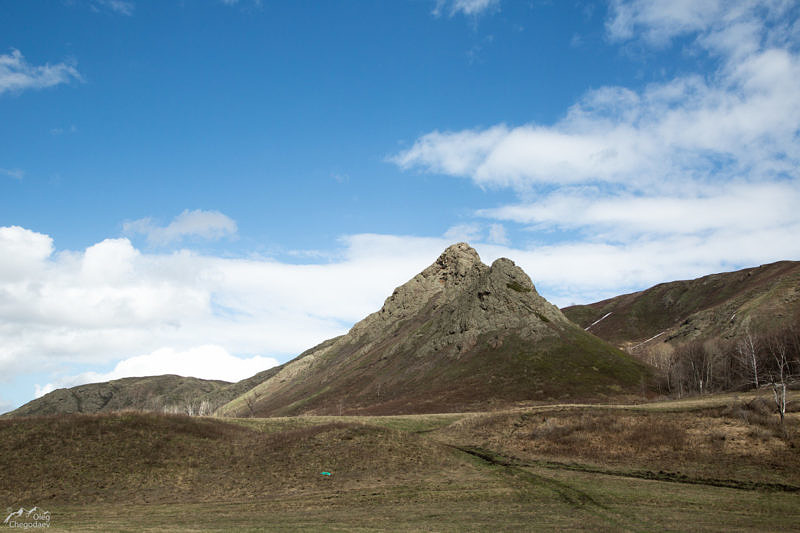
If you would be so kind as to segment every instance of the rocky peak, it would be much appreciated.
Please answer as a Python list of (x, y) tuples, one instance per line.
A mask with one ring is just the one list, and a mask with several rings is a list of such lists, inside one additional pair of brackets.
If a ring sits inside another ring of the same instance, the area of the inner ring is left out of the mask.
[(354, 326), (354, 333), (360, 333), (372, 327), (376, 322), (395, 321), (413, 315), (421, 310), (435, 296), (441, 301), (456, 297), (461, 292), (450, 289), (469, 284), (488, 271), (488, 267), (482, 263), (477, 252), (466, 243), (461, 242), (451, 245), (438, 257), (436, 261), (409, 281), (394, 290), (392, 294), (386, 299), (382, 308)]
[(445, 249), (433, 265), (445, 270), (457, 270), (467, 268), (475, 264), (481, 264), (481, 260), (476, 250), (463, 241), (452, 245)]
[(482, 263), (477, 252), (466, 243), (461, 242), (450, 246), (443, 252), (435, 262), (417, 276), (429, 282), (434, 282), (435, 288), (448, 288), (455, 285), (461, 285), (464, 281), (477, 277), (486, 271), (488, 267)]

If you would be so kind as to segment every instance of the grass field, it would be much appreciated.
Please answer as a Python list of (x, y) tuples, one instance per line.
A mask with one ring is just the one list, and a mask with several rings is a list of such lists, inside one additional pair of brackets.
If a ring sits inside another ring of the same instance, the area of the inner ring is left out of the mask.
[(766, 400), (750, 394), (626, 406), (532, 406), (502, 412), (378, 417), (311, 417), (223, 420), (130, 413), (126, 414), (0, 420), (0, 499), (9, 511), (36, 506), (50, 511), (50, 530), (59, 531), (381, 531), (528, 531), (532, 530), (653, 531), (786, 531), (800, 528), (800, 442), (798, 413), (790, 413), (784, 433)]

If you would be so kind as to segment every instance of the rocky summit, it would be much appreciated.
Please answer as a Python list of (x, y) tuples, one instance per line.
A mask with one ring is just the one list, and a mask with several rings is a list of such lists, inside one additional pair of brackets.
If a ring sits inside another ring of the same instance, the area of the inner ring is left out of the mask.
[(578, 327), (538, 294), (529, 277), (509, 259), (501, 258), (488, 267), (468, 244), (460, 243), (448, 247), (433, 264), (393, 291), (380, 310), (359, 321), (347, 334), (324, 342), (283, 365), (262, 382), (220, 408), (217, 414), (232, 416), (257, 416), (311, 414), (383, 414), (481, 409), (520, 402), (557, 399), (593, 400), (639, 391), (649, 372), (631, 357)]

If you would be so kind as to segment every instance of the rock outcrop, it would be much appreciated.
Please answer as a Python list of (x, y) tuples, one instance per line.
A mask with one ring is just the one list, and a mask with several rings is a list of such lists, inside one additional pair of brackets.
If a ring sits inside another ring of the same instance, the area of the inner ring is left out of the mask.
[(218, 414), (235, 416), (262, 415), (292, 415), (304, 413), (392, 413), (446, 411), (483, 408), (488, 405), (558, 398), (589, 399), (614, 395), (639, 386), (647, 370), (628, 356), (573, 324), (555, 307), (539, 295), (529, 277), (509, 259), (497, 259), (490, 267), (482, 263), (476, 251), (463, 242), (448, 247), (433, 264), (391, 293), (381, 309), (354, 325), (348, 334), (325, 342), (284, 365), (270, 378), (220, 409)]

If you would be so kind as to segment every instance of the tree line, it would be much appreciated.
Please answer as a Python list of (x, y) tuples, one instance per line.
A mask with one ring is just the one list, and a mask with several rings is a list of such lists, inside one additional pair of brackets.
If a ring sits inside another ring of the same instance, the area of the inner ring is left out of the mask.
[(672, 354), (662, 358), (659, 366), (664, 372), (664, 382), (662, 386), (668, 394), (679, 397), (687, 395), (715, 392), (742, 390), (776, 384), (788, 385), (800, 375), (800, 326), (793, 324), (765, 333), (756, 333), (746, 328), (741, 336), (728, 340), (691, 341), (677, 346)]

